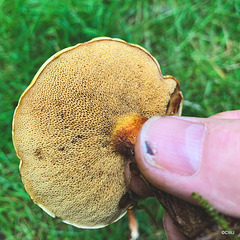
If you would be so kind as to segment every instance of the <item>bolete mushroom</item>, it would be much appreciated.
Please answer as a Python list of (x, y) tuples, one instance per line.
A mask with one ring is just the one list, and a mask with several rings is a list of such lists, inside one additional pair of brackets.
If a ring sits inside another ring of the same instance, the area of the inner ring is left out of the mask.
[(28, 87), (22, 95), (15, 111), (13, 125), (13, 140), (15, 149), (20, 161), (20, 174), (25, 188), (32, 200), (51, 216), (60, 218), (64, 222), (80, 228), (98, 228), (103, 227), (117, 220), (124, 215), (127, 209), (135, 200), (128, 196), (129, 188), (129, 180), (125, 176), (125, 167), (128, 156), (128, 150), (133, 148), (137, 132), (146, 119), (154, 115), (169, 115), (180, 114), (181, 110), (182, 97), (177, 80), (171, 76), (163, 76), (158, 63), (152, 55), (142, 47), (125, 42), (121, 40), (103, 37), (94, 39), (88, 42), (67, 48), (55, 54), (44, 63), (37, 73)]

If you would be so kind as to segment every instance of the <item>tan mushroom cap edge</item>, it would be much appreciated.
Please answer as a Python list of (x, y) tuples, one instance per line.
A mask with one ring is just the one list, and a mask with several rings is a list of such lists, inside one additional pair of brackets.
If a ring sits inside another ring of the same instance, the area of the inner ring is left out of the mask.
[[(30, 84), (26, 89), (21, 96), (19, 100), (18, 105), (15, 110), (13, 118), (12, 129), (13, 144), (17, 155), (20, 160), (19, 169), (21, 169), (23, 161), (22, 160), (18, 151), (15, 141), (15, 117), (20, 106), (23, 98), (33, 86), (36, 82), (38, 78), (43, 71), (49, 63), (62, 54), (76, 48), (85, 43), (79, 43), (79, 44), (64, 49), (58, 52), (49, 58), (40, 68), (34, 77)], [(160, 67), (157, 61), (147, 50), (142, 47), (138, 45), (130, 44), (120, 39), (115, 38), (103, 37), (93, 38), (92, 40), (87, 42), (88, 43), (98, 41), (106, 40), (113, 41), (117, 41), (137, 48), (142, 50), (147, 54), (150, 56), (150, 57), (155, 63), (158, 69), (159, 73), (162, 78), (171, 78), (177, 82), (177, 86), (179, 86), (179, 84), (177, 80), (171, 76), (164, 76), (162, 75)], [(62, 219), (63, 222), (74, 226), (80, 228), (92, 229), (101, 228), (106, 226), (110, 224), (110, 223), (91, 226), (84, 225), (80, 225), (70, 221)], [(40, 207), (47, 213), (51, 216), (56, 218), (56, 216), (48, 207), (43, 205), (35, 200), (28, 191), (27, 191), (30, 196), (34, 202), (34, 203)], [(112, 222), (114, 222), (118, 220), (125, 215), (127, 207), (124, 212), (116, 217)], [(182, 99), (179, 107), (178, 105), (177, 115), (181, 115), (182, 101)], [(169, 111), (167, 115), (172, 115)], [(182, 96), (180, 91), (179, 91), (181, 96)]]

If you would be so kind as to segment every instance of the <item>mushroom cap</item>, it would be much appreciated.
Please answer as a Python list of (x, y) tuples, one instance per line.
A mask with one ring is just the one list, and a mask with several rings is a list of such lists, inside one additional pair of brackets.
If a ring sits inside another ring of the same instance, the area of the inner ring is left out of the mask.
[(119, 205), (120, 200), (129, 190), (128, 182), (124, 176), (126, 158), (116, 150), (112, 141), (112, 132), (117, 120), (127, 114), (135, 114), (149, 118), (154, 115), (163, 115), (167, 113), (171, 96), (179, 89), (177, 81), (171, 77), (163, 77), (157, 61), (144, 48), (116, 39), (101, 37), (60, 51), (47, 60), (39, 70), (28, 87), (22, 95), (15, 111), (13, 125), (13, 141), (16, 152), (20, 160), (20, 173), (25, 189), (36, 204), (53, 217), (61, 218), (66, 223), (82, 228), (98, 228), (106, 226), (123, 216), (129, 205), (122, 209)]

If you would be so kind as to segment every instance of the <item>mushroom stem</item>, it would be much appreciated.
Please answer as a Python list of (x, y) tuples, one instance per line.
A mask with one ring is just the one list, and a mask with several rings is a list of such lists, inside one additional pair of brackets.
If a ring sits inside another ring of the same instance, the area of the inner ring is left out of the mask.
[[(221, 233), (223, 229), (209, 212), (205, 209), (200, 206), (197, 206), (176, 197), (158, 189), (149, 182), (140, 171), (137, 166), (134, 155), (134, 150), (135, 140), (138, 132), (143, 124), (147, 119), (143, 117), (135, 115), (128, 116), (124, 116), (121, 120), (117, 122), (115, 130), (113, 132), (113, 137), (116, 149), (122, 154), (129, 158), (128, 152), (132, 152), (131, 159), (134, 162), (131, 166), (130, 170), (132, 173), (132, 175), (137, 175), (142, 178), (152, 192), (172, 219), (174, 223), (178, 229), (186, 238), (190, 240), (209, 239), (209, 240), (218, 239), (220, 240), (229, 239), (226, 235), (222, 235)], [(240, 234), (239, 228), (240, 224), (240, 220), (232, 217), (223, 215), (231, 229), (234, 229), (236, 234)], [(139, 199), (135, 199), (136, 201)]]
[(133, 210), (132, 211), (131, 209), (127, 211), (129, 222), (129, 226), (130, 234), (129, 239), (132, 240), (137, 240), (139, 236), (138, 225), (138, 223), (134, 213)]

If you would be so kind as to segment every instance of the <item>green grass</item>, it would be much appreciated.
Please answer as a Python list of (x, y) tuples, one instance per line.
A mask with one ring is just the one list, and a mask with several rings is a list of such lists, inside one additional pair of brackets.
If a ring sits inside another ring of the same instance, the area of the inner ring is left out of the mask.
[[(240, 65), (239, 36), (240, 28), (239, 21), (240, 6), (238, 0), (227, 1), (219, 0), (198, 1), (188, 0), (182, 1), (168, 0), (137, 0), (116, 1), (106, 0), (71, 1), (51, 0), (0, 0), (0, 166), (0, 239), (14, 240), (19, 239), (49, 240), (66, 239), (127, 239), (128, 233), (127, 216), (106, 228), (98, 230), (83, 230), (64, 224), (59, 220), (53, 219), (32, 203), (24, 189), (18, 171), (18, 161), (13, 148), (11, 138), (11, 122), (14, 109), (21, 94), (28, 85), (36, 72), (43, 62), (60, 49), (101, 36), (119, 37), (129, 42), (136, 43), (148, 49), (158, 59), (164, 74), (170, 74), (174, 76), (180, 81), (185, 100), (183, 115), (205, 117), (221, 111), (239, 109), (240, 89)], [(141, 239), (165, 239), (161, 226), (162, 210), (156, 201), (149, 199), (143, 202), (148, 205), (158, 222), (159, 227), (152, 223), (150, 217), (141, 210), (136, 212), (139, 222), (141, 235)]]

